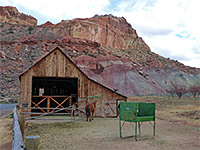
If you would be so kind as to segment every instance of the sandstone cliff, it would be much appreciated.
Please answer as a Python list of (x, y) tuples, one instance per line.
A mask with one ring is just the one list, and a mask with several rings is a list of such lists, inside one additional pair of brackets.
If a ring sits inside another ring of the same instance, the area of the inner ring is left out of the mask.
[(0, 22), (4, 22), (13, 24), (26, 25), (36, 26), (37, 24), (37, 19), (31, 16), (29, 16), (19, 12), (16, 7), (12, 7), (10, 6), (4, 7), (0, 6)]
[[(119, 18), (112, 15), (107, 15), (101, 16), (95, 15), (94, 17), (90, 18), (83, 19), (63, 20), (59, 23), (55, 25), (48, 26), (49, 27), (51, 28), (54, 33), (64, 36), (69, 36), (84, 39), (91, 40), (99, 43), (104, 47), (108, 47), (120, 49), (126, 49), (141, 50), (150, 51), (150, 49), (146, 43), (139, 37), (138, 36), (136, 32), (126, 20), (124, 17)], [(47, 27), (46, 22), (43, 26)]]

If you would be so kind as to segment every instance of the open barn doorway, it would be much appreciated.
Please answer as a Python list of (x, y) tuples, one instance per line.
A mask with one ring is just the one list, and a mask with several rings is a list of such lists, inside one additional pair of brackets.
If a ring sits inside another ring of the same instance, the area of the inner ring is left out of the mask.
[[(56, 112), (58, 109), (63, 108), (67, 108), (73, 104), (78, 102), (78, 78), (66, 78), (46, 77), (33, 77), (32, 82), (32, 100), (31, 102), (32, 112), (37, 113), (45, 113)], [(68, 109), (66, 109), (58, 112), (61, 114), (62, 113), (68, 113)]]

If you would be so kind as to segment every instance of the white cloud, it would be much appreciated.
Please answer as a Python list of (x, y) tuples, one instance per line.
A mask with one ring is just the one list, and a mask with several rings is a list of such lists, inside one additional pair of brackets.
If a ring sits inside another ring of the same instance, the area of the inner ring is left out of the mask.
[[(151, 50), (163, 56), (172, 58), (177, 60), (187, 65), (195, 66), (200, 68), (200, 45), (198, 44), (200, 40), (200, 11), (198, 7), (200, 3), (200, 1), (196, 0), (155, 0), (149, 5), (150, 0), (144, 1), (135, 1), (134, 4), (132, 0), (126, 0), (125, 2), (121, 1), (122, 8), (121, 6), (120, 12), (116, 12), (117, 15), (123, 15), (132, 25), (137, 31), (140, 37), (141, 35), (146, 43), (150, 46)], [(117, 6), (120, 8), (120, 5)]]
[[(34, 17), (39, 18), (39, 15), (42, 15), (44, 17), (51, 18), (51, 22), (57, 23), (62, 20), (65, 19), (79, 18), (90, 17), (94, 16), (95, 14), (99, 14), (104, 13), (103, 11), (105, 7), (106, 7), (110, 4), (108, 0), (103, 0), (99, 1), (93, 0), (47, 0), (36, 0), (32, 1), (26, 0), (6, 0), (1, 4), (6, 5), (10, 5), (18, 7), (19, 11), (21, 11), (26, 14), (26, 11), (31, 11), (37, 12), (38, 17), (34, 15)], [(44, 23), (39, 21), (39, 24)], [(24, 10), (20, 10), (21, 7)], [(44, 20), (47, 21), (49, 20)]]
[(83, 0), (36, 0), (32, 1), (28, 0), (2, 0), (0, 4), (4, 6), (7, 5), (16, 6), (19, 10), (21, 12), (32, 15), (39, 20), (39, 24), (43, 23), (48, 20), (54, 22), (52, 23), (57, 23), (64, 19), (82, 18), (91, 17), (97, 14), (111, 14), (115, 15), (119, 17), (124, 16), (128, 22), (132, 24), (132, 27), (136, 29), (139, 35), (144, 39), (146, 43), (150, 46), (151, 50), (165, 57), (169, 57), (175, 59), (188, 65), (195, 66), (200, 68), (200, 43), (199, 45), (200, 37), (200, 10), (199, 8), (200, 4), (200, 0)]

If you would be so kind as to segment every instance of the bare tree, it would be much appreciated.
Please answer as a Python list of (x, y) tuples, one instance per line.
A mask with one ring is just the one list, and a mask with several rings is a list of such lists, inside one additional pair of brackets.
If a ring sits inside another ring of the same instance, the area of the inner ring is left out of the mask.
[(182, 96), (187, 93), (187, 90), (185, 86), (181, 85), (179, 85), (176, 83), (171, 82), (171, 86), (169, 90), (169, 92), (173, 97), (173, 94), (176, 94), (179, 98), (180, 100)]
[(192, 93), (193, 97), (195, 98), (197, 94), (200, 94), (200, 85), (194, 85), (189, 88), (189, 92)]

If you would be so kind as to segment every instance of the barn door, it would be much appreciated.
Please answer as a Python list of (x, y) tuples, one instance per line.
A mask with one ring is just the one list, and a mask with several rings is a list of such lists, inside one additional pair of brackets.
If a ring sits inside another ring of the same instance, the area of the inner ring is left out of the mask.
[(105, 110), (104, 108), (105, 113), (104, 111), (105, 117), (117, 117), (119, 113), (119, 105), (120, 101), (125, 101), (123, 100), (107, 100), (106, 102), (105, 100), (104, 106)]
[[(32, 112), (37, 113), (58, 113), (69, 113), (69, 112), (66, 108), (70, 107), (71, 105), (72, 104), (77, 102), (78, 86), (78, 78), (70, 78), (52, 77), (33, 77), (32, 80), (32, 99), (31, 103), (32, 108)], [(62, 111), (63, 110), (58, 111), (60, 109), (65, 109)]]
[(105, 117), (116, 117), (117, 115), (117, 113), (116, 108), (117, 108), (116, 104), (116, 100), (107, 100), (104, 102), (104, 106), (105, 110), (104, 109), (105, 113), (104, 111), (105, 115)]

